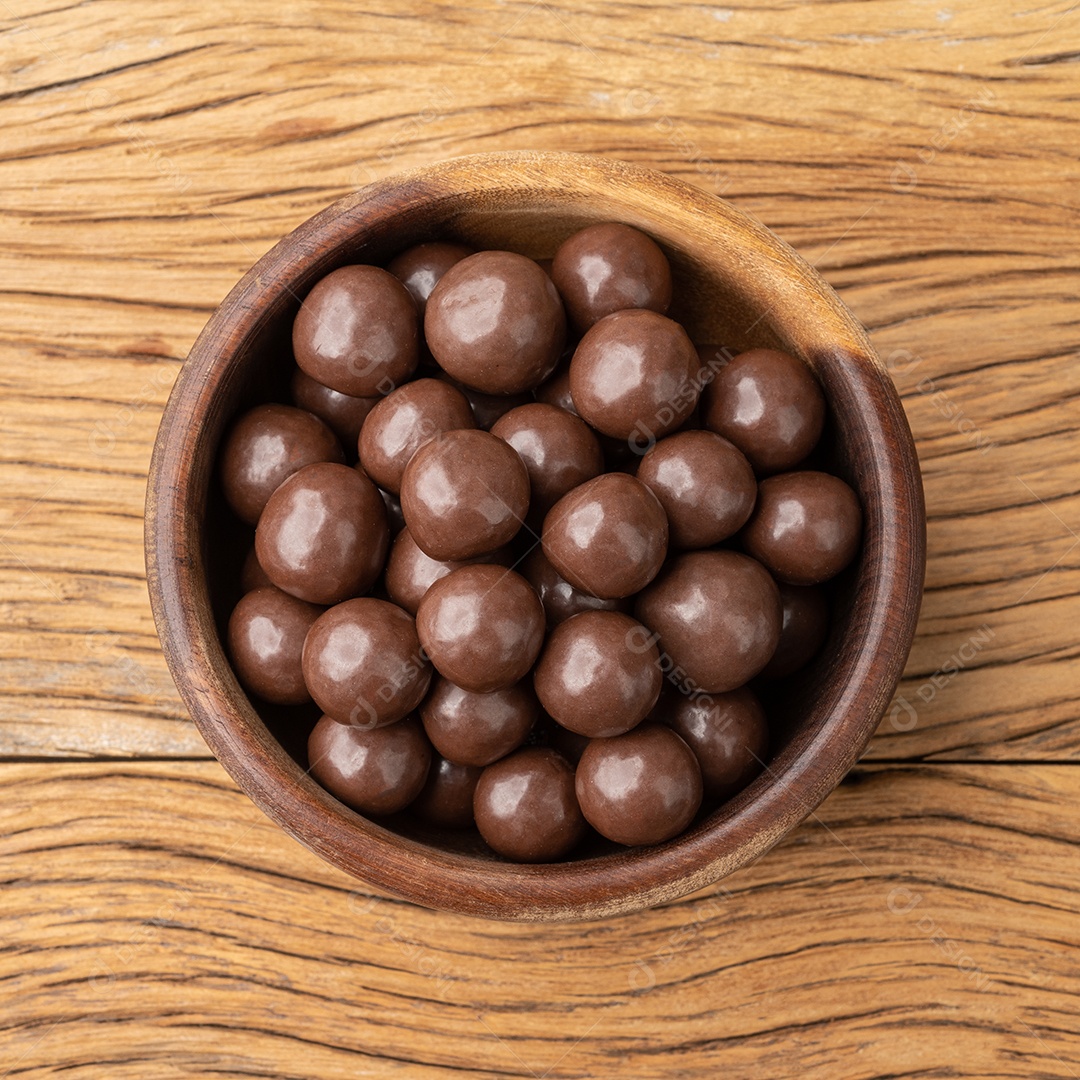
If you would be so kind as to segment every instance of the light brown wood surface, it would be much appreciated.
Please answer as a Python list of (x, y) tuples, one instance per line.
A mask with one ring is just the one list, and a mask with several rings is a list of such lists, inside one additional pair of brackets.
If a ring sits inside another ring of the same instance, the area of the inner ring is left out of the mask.
[[(0, 1), (0, 1076), (175, 1076), (1067, 1077), (1080, 1075), (1077, 891), (1080, 887), (1080, 618), (1079, 355), (1080, 8), (1066, 0), (1035, 4), (922, 2), (684, 5), (561, 2), (218, 4)], [(164, 669), (146, 598), (142, 553), (142, 495), (156, 424), (179, 365), (206, 318), (247, 266), (301, 220), (367, 179), (454, 154), (509, 148), (567, 149), (620, 156), (691, 180), (754, 213), (817, 265), (867, 327), (901, 390), (922, 458), (929, 516), (928, 592), (907, 676), (859, 774), (775, 852), (710, 894), (637, 916), (582, 926), (509, 926), (446, 916), (366, 895), (264, 821), (213, 761), (207, 755)]]

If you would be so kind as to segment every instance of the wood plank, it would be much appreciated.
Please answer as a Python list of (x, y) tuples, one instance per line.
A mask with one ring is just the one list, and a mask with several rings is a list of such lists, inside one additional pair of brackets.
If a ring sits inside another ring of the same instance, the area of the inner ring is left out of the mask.
[(928, 584), (921, 627), (901, 695), (916, 710), (889, 714), (868, 753), (877, 758), (1076, 760), (1080, 747), (1077, 698), (1080, 535), (1075, 223), (1079, 16), (1068, 0), (1028, 7), (911, 2), (697, 6), (500, 2), (465, 5), (323, 1), (272, 17), (248, 0), (193, 7), (170, 1), (141, 10), (115, 0), (79, 5), (23, 0), (0, 9), (0, 147), (3, 237), (0, 271), (0, 756), (188, 756), (205, 753), (161, 662), (144, 591), (141, 546), (143, 483), (157, 420), (178, 365), (208, 314), (242, 272), (282, 234), (356, 184), (443, 156), (500, 148), (563, 148), (624, 156), (718, 191), (757, 215), (820, 267), (871, 331), (902, 392), (923, 460), (930, 518)]
[(1067, 766), (948, 765), (862, 768), (780, 847), (721, 886), (655, 911), (598, 923), (528, 926), (448, 916), (377, 897), (315, 858), (264, 819), (213, 763), (18, 763), (0, 766), (0, 864), (5, 886), (0, 918), (0, 1067), (17, 1076), (189, 1076), (528, 1076), (570, 1077), (819, 1076), (849, 1080), (886, 1076), (1071, 1077), (1080, 1069), (1080, 979), (1071, 955), (1078, 943), (1080, 769)]

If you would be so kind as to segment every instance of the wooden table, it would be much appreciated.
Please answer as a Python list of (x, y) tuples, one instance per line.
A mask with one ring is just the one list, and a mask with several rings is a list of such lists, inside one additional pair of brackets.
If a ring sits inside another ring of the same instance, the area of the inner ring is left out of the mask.
[[(1079, 1073), (1080, 799), (1080, 490), (1077, 148), (1080, 144), (1080, 9), (1070, 0), (1023, 4), (910, 0), (727, 6), (548, 2), (301, 4), (1, 0), (0, 462), (0, 1074), (20, 1077), (714, 1077), (1076, 1077)], [(409, 165), (494, 148), (562, 148), (625, 157), (691, 180), (753, 212), (815, 263), (869, 328), (902, 393), (922, 456), (929, 515), (929, 565), (921, 628), (897, 702), (851, 778), (776, 851), (711, 891), (641, 915), (586, 925), (505, 925), (447, 916), (370, 894), (272, 827), (225, 776), (186, 717), (160, 655), (144, 584), (141, 507), (152, 440), (171, 382), (201, 325), (241, 273), (285, 232), (351, 188)]]

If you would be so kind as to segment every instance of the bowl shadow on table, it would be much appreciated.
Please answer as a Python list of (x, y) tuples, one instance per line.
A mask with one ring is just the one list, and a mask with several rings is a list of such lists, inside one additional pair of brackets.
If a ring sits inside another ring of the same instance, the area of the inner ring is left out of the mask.
[[(766, 709), (770, 727), (770, 760), (789, 744), (803, 726), (821, 689), (829, 683), (848, 623), (859, 576), (859, 561), (826, 586), (832, 615), (828, 639), (814, 659), (803, 669), (785, 679), (753, 684)], [(670, 315), (685, 324), (696, 342), (728, 345), (735, 351), (751, 347), (781, 347), (766, 318), (733, 304), (722, 280), (703, 280), (678, 252), (666, 247), (676, 282), (676, 298)], [(443, 230), (439, 235), (396, 233), (391, 245), (377, 243), (355, 253), (342, 253), (335, 266), (351, 261), (384, 262), (411, 243), (434, 239), (514, 250), (535, 258), (550, 258), (563, 235), (551, 236), (550, 216), (519, 210), (470, 220), (469, 231)], [(227, 505), (216, 477), (209, 484), (203, 532), (205, 565), (211, 602), (220, 639), (223, 643), (229, 615), (240, 595), (240, 569), (253, 541), (255, 530), (238, 525)], [(228, 395), (228, 419), (263, 401), (288, 401), (288, 385), (293, 365), (290, 328), (301, 299), (296, 297), (266, 323), (250, 351), (261, 356), (260, 364), (246, 364)], [(276, 706), (251, 697), (251, 705), (269, 733), (303, 771), (308, 769), (307, 737), (321, 713), (315, 705)], [(406, 811), (377, 820), (379, 825), (404, 837), (445, 850), (482, 859), (499, 860), (474, 830), (448, 830), (430, 826)], [(842, 452), (830, 417), (823, 438), (806, 466), (830, 470), (853, 484), (851, 464)], [(733, 814), (754, 798), (770, 767), (767, 760), (761, 777), (736, 797), (718, 806), (706, 804), (690, 828), (697, 829), (720, 815)], [(600, 858), (627, 850), (591, 832), (571, 856), (575, 860)], [(560, 219), (560, 232), (565, 236), (596, 219), (569, 215)]]

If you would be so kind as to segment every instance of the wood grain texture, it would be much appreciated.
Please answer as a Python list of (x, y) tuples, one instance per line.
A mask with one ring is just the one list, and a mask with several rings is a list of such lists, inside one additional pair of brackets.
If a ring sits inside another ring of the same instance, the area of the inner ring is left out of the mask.
[(1080, 923), (1080, 870), (1075, 859), (1080, 771), (1068, 766), (949, 765), (863, 768), (771, 856), (727, 882), (728, 888), (636, 915), (596, 923), (538, 926), (490, 923), (374, 898), (284, 836), (238, 793), (216, 763), (67, 763), (0, 766), (0, 852), (9, 886), (0, 918), (0, 1059), (14, 1076), (270, 1076), (343, 1080), (357, 1076), (583, 1077), (802, 1076), (849, 1080), (889, 1077), (1071, 1077), (1080, 1069), (1080, 979), (1073, 959)]

